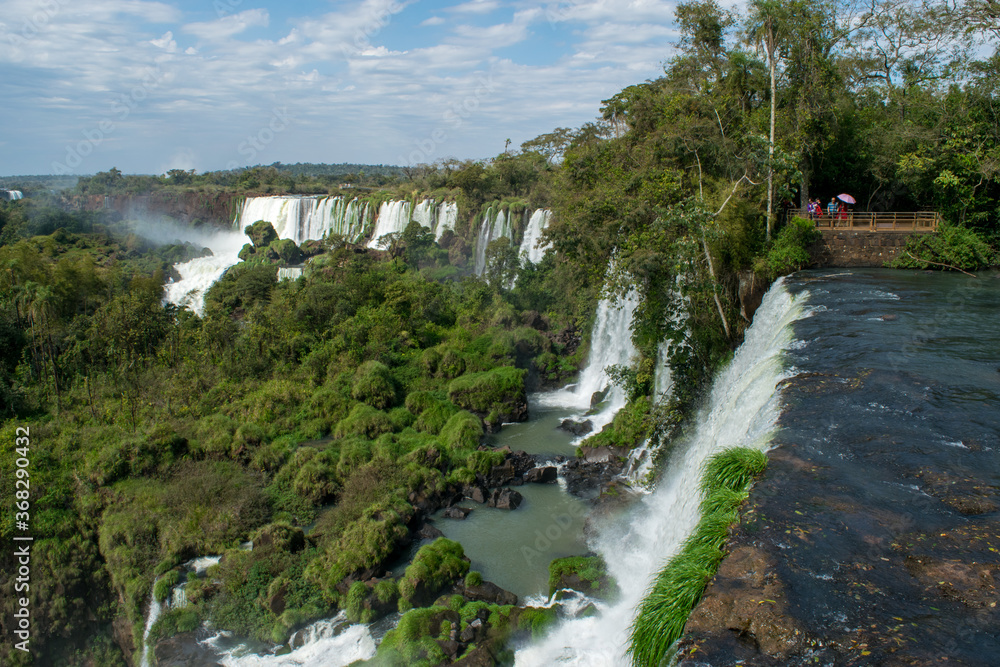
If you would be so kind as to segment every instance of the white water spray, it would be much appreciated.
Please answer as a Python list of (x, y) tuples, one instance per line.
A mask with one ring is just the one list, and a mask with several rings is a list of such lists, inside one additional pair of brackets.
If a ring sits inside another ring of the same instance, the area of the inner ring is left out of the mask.
[(244, 244), (248, 242), (248, 238), (241, 233), (221, 231), (213, 235), (204, 238), (203, 243), (212, 250), (213, 255), (194, 259), (174, 266), (181, 279), (165, 284), (165, 301), (181, 307), (187, 307), (200, 315), (204, 307), (204, 294), (213, 283), (218, 280), (227, 269), (239, 261), (238, 255)]
[(458, 216), (458, 207), (457, 202), (444, 202), (439, 207), (436, 222), (434, 229), (436, 242), (440, 240), (446, 230), (450, 230), (454, 232)]
[(151, 663), (150, 659), (151, 653), (151, 648), (148, 642), (148, 639), (152, 628), (158, 619), (162, 611), (162, 607), (155, 595), (155, 586), (160, 577), (156, 577), (151, 588), (150, 600), (150, 604), (144, 629), (143, 640), (143, 652), (141, 660), (141, 667), (151, 667)]
[(519, 248), (519, 255), (523, 261), (529, 261), (536, 264), (542, 261), (545, 255), (551, 248), (551, 243), (540, 246), (541, 234), (548, 226), (552, 213), (547, 209), (536, 209), (532, 214), (525, 229), (524, 235)]
[(587, 365), (581, 372), (578, 382), (562, 390), (541, 395), (540, 402), (544, 405), (574, 408), (585, 412), (591, 408), (593, 394), (607, 390), (597, 413), (586, 418), (592, 422), (595, 432), (600, 431), (626, 403), (627, 398), (623, 389), (611, 384), (605, 369), (611, 365), (629, 366), (636, 352), (631, 336), (631, 325), (639, 297), (635, 291), (631, 291), (621, 300), (602, 299), (598, 304), (591, 339)]
[(357, 199), (348, 200), (343, 197), (273, 196), (247, 198), (235, 223), (239, 231), (259, 220), (270, 222), (280, 238), (292, 239), (297, 245), (307, 240), (319, 240), (330, 234), (343, 235), (349, 242), (356, 243), (363, 237), (370, 224), (369, 205)]
[(676, 553), (699, 519), (699, 485), (703, 466), (710, 455), (735, 446), (766, 448), (780, 410), (777, 385), (788, 373), (781, 362), (782, 352), (792, 344), (791, 323), (807, 314), (803, 307), (804, 295), (793, 298), (779, 280), (768, 293), (732, 362), (716, 378), (707, 408), (700, 414), (692, 441), (681, 444), (654, 492), (642, 499), (629, 516), (606, 528), (593, 545), (603, 556), (622, 593), (618, 602), (602, 608), (599, 616), (567, 621), (556, 627), (543, 641), (517, 652), (516, 667), (547, 667), (554, 664), (593, 667), (628, 666), (625, 654), (628, 630), (636, 609), (659, 569)]
[(289, 640), (290, 645), (300, 645), (295, 650), (283, 655), (263, 655), (251, 652), (243, 644), (231, 649), (226, 647), (226, 637), (220, 634), (202, 642), (218, 650), (223, 655), (219, 661), (224, 667), (342, 667), (356, 661), (368, 659), (375, 655), (376, 645), (367, 626), (347, 623), (345, 613), (341, 612), (334, 618), (318, 621), (295, 633)]
[(493, 207), (489, 207), (484, 215), (477, 239), (475, 250), (475, 275), (481, 275), (485, 269), (487, 248), (492, 241), (504, 237), (512, 240), (513, 232), (510, 219), (505, 211), (501, 209), (494, 214)]
[(375, 229), (370, 240), (367, 245), (371, 248), (379, 248), (383, 247), (381, 240), (383, 236), (391, 234), (401, 234), (405, 229), (411, 219), (411, 206), (409, 201), (390, 201), (382, 203), (376, 221)]

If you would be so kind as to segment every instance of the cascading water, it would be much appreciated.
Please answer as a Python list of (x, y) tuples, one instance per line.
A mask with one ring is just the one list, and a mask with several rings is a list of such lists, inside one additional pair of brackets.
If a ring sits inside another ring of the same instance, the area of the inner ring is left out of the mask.
[(352, 242), (357, 242), (364, 234), (369, 224), (368, 205), (356, 199), (347, 201), (342, 197), (315, 197), (277, 196), (273, 197), (251, 197), (246, 200), (231, 232), (221, 232), (205, 238), (203, 242), (213, 251), (213, 256), (199, 258), (174, 266), (181, 279), (166, 285), (165, 301), (181, 307), (188, 307), (200, 315), (204, 304), (204, 292), (230, 267), (239, 262), (238, 253), (248, 241), (242, 230), (257, 220), (266, 220), (273, 225), (280, 238), (292, 239), (297, 245), (307, 240), (319, 240), (330, 234), (342, 235)]
[(291, 280), (295, 280), (303, 275), (303, 267), (279, 267), (277, 275), (278, 281)]
[(458, 214), (458, 207), (457, 202), (444, 202), (438, 208), (436, 223), (436, 227), (434, 227), (435, 237), (436, 242), (440, 240), (445, 231), (449, 230), (454, 231), (457, 222)]
[(160, 577), (157, 577), (151, 588), (150, 600), (150, 604), (144, 629), (143, 638), (143, 652), (141, 660), (141, 667), (151, 667), (150, 654), (151, 656), (151, 647), (148, 642), (148, 639), (152, 628), (158, 619), (162, 611), (161, 603), (156, 599), (155, 592), (155, 586)]
[(669, 399), (673, 384), (672, 374), (669, 364), (669, 343), (665, 341), (658, 346), (657, 357), (657, 363), (654, 376), (654, 393), (653, 398), (655, 403), (660, 403)]
[(23, 198), (23, 193), (18, 190), (0, 190), (0, 199), (4, 199), (8, 201), (15, 201), (19, 200)]
[(551, 247), (551, 243), (539, 247), (542, 232), (547, 228), (552, 214), (548, 209), (536, 209), (532, 214), (525, 229), (524, 235), (519, 250), (519, 255), (523, 261), (529, 261), (536, 264), (540, 262)]
[(174, 266), (175, 271), (179, 274), (180, 278), (165, 285), (165, 301), (180, 307), (187, 307), (200, 315), (204, 307), (204, 294), (213, 283), (220, 278), (225, 271), (239, 261), (238, 254), (248, 239), (244, 234), (233, 232), (220, 232), (205, 239), (205, 244), (212, 250), (213, 255), (194, 259)]
[(512, 240), (513, 232), (510, 219), (505, 211), (501, 209), (494, 216), (492, 207), (489, 207), (484, 216), (477, 239), (475, 253), (475, 275), (481, 275), (485, 269), (487, 248), (491, 242), (502, 237)]
[(318, 240), (329, 234), (341, 235), (351, 242), (357, 242), (364, 234), (369, 224), (369, 205), (357, 199), (347, 200), (343, 197), (273, 196), (269, 197), (250, 197), (245, 202), (235, 224), (239, 231), (259, 220), (270, 222), (280, 238), (292, 239), (297, 245), (307, 240)]
[(429, 230), (435, 229), (437, 208), (433, 199), (422, 200), (413, 210), (412, 220)]
[(289, 640), (289, 644), (298, 647), (285, 655), (264, 655), (252, 652), (243, 645), (230, 646), (226, 636), (221, 634), (204, 641), (205, 645), (213, 647), (221, 656), (217, 662), (225, 667), (340, 667), (371, 658), (375, 654), (376, 645), (368, 626), (348, 623), (344, 612), (340, 612), (336, 617), (318, 621), (295, 633)]
[(399, 234), (403, 232), (411, 219), (411, 205), (409, 201), (388, 201), (382, 203), (376, 221), (375, 229), (370, 240), (367, 245), (371, 248), (382, 248), (380, 241), (383, 236), (390, 234)]
[(680, 445), (654, 492), (642, 498), (628, 517), (604, 528), (592, 545), (604, 556), (622, 594), (614, 604), (599, 606), (599, 615), (564, 621), (539, 643), (520, 650), (516, 656), (516, 667), (546, 667), (553, 664), (601, 667), (629, 664), (625, 655), (628, 627), (655, 574), (679, 548), (698, 522), (700, 495), (698, 491), (702, 467), (711, 454), (736, 446), (765, 448), (778, 417), (780, 397), (777, 386), (789, 374), (784, 367), (781, 354), (793, 344), (790, 324), (807, 315), (803, 305), (807, 295), (792, 296), (780, 280), (768, 291), (742, 344), (728, 367), (716, 378), (707, 407), (699, 416), (693, 439)]
[(542, 395), (540, 400), (544, 405), (568, 407), (586, 411), (591, 408), (591, 402), (595, 393), (606, 391), (597, 413), (587, 418), (592, 422), (595, 432), (603, 428), (626, 403), (626, 397), (623, 389), (615, 385), (611, 385), (605, 369), (613, 365), (629, 366), (636, 352), (631, 336), (631, 325), (639, 297), (635, 291), (630, 291), (623, 300), (602, 299), (598, 305), (592, 332), (587, 366), (581, 372), (578, 382), (563, 390)]

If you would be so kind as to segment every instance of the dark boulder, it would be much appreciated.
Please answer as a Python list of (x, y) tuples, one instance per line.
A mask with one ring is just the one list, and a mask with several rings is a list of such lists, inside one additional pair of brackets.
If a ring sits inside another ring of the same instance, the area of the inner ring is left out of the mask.
[(568, 432), (576, 436), (583, 436), (593, 431), (593, 424), (591, 420), (577, 421), (570, 419), (564, 419), (560, 424), (558, 428)]
[(558, 478), (558, 469), (554, 466), (545, 466), (547, 467), (533, 468), (527, 472), (525, 478), (525, 482), (530, 483), (549, 483), (556, 482)]
[(491, 492), (489, 500), (487, 502), (487, 506), (502, 509), (512, 510), (518, 508), (523, 499), (520, 493), (509, 488), (503, 489), (495, 489)]
[(442, 514), (443, 517), (447, 518), (463, 520), (473, 511), (470, 509), (454, 506), (444, 510)]

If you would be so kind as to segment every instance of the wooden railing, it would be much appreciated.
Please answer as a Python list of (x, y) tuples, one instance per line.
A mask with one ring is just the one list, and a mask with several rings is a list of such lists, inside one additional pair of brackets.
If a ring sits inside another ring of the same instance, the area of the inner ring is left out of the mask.
[(817, 228), (823, 230), (890, 231), (935, 232), (940, 222), (940, 214), (936, 212), (925, 211), (919, 212), (847, 212), (830, 215), (811, 215), (802, 210), (793, 212), (797, 216), (813, 220)]

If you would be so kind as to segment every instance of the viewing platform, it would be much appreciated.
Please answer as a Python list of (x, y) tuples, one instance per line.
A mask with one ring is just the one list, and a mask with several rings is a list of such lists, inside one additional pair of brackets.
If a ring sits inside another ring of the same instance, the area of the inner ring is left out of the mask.
[(793, 215), (814, 221), (817, 228), (823, 231), (905, 232), (918, 233), (937, 231), (941, 218), (938, 212), (931, 211), (909, 212), (847, 212), (830, 215), (811, 215), (803, 210), (796, 210)]

